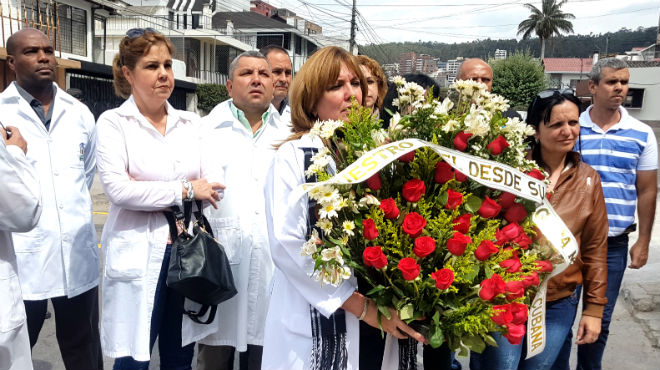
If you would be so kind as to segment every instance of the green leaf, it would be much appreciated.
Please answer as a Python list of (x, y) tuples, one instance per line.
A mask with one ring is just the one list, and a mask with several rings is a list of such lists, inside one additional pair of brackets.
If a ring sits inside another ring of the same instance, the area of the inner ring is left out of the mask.
[(439, 326), (440, 324), (440, 312), (438, 311), (436, 311), (432, 318), (432, 319), (436, 326)]
[(385, 287), (384, 286), (379, 284), (379, 285), (376, 286), (369, 291), (368, 291), (366, 295), (369, 296), (371, 296), (385, 289)]
[(462, 341), (471, 351), (479, 353), (483, 352), (486, 346), (486, 343), (480, 337), (476, 336), (473, 336), (469, 335), (471, 336), (466, 336), (461, 339)]
[(486, 344), (492, 346), (496, 347), (498, 346), (496, 341), (495, 340), (491, 335), (487, 334), (484, 336), (484, 340)]
[(480, 268), (479, 264), (473, 264), (469, 273), (463, 275), (463, 279), (464, 279), (470, 282), (474, 282), (473, 281), (477, 276), (480, 270)]
[(475, 213), (480, 209), (482, 202), (481, 198), (477, 196), (473, 195), (469, 195), (464, 205), (465, 205), (465, 209), (471, 213)]
[(444, 340), (444, 336), (443, 332), (440, 328), (440, 327), (435, 326), (431, 329), (432, 333), (429, 339), (429, 343), (433, 348), (437, 348), (441, 346), (443, 344)]
[(379, 312), (389, 320), (392, 318), (389, 308), (384, 306), (378, 305), (378, 308)]
[(407, 304), (401, 308), (400, 312), (400, 316), (401, 320), (405, 320), (413, 318), (414, 314), (414, 309), (413, 304), (409, 303)]
[(437, 197), (437, 198), (440, 204), (444, 207), (446, 204), (448, 200), (448, 193), (446, 192), (444, 192)]

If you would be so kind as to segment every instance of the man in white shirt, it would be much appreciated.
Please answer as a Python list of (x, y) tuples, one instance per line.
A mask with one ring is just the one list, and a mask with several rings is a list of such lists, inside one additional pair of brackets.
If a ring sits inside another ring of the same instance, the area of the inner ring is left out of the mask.
[(41, 211), (39, 181), (33, 168), (26, 158), (27, 144), (16, 127), (0, 128), (0, 176), (3, 186), (0, 196), (0, 296), (3, 300), (0, 312), (0, 369), (17, 370), (31, 370), (32, 366), (30, 346), (19, 280), (17, 274), (16, 258), (11, 237), (11, 232), (22, 232), (29, 231), (37, 224)]
[(271, 68), (272, 72), (274, 88), (272, 103), (280, 116), (280, 120), (286, 124), (290, 124), (291, 116), (290, 107), (288, 103), (288, 94), (292, 79), (292, 64), (288, 52), (282, 47), (275, 45), (269, 45), (259, 50), (266, 58)]
[(271, 70), (266, 58), (258, 51), (248, 51), (238, 56), (230, 65), (229, 76), (226, 86), (232, 99), (219, 104), (203, 120), (203, 135), (208, 141), (207, 147), (214, 150), (214, 157), (224, 172), (225, 195), (217, 210), (212, 210), (208, 216), (215, 236), (225, 248), (230, 261), (238, 293), (235, 297), (219, 305), (215, 321), (201, 330), (207, 331), (201, 335), (191, 339), (199, 341), (198, 369), (232, 369), (235, 350), (240, 352), (241, 369), (260, 369), (265, 321), (268, 305), (270, 282), (273, 270), (265, 219), (264, 180), (275, 153), (274, 145), (286, 139), (291, 133), (287, 125), (280, 121), (276, 109), (271, 103), (273, 96), (273, 84)]
[(13, 234), (18, 270), (27, 317), (27, 324), (31, 347), (35, 345), (46, 315), (47, 300), (51, 299), (54, 310), (57, 338), (66, 369), (92, 370), (103, 368), (98, 323), (98, 291), (99, 271), (96, 232), (92, 219), (91, 199), (89, 189), (92, 185), (95, 168), (95, 146), (96, 132), (94, 118), (88, 108), (54, 84), (57, 65), (52, 44), (46, 35), (37, 29), (26, 28), (13, 34), (7, 41), (7, 62), (17, 79), (0, 94), (3, 120), (17, 126), (31, 146), (26, 158), (34, 165), (41, 184), (43, 213), (37, 226), (30, 232)]

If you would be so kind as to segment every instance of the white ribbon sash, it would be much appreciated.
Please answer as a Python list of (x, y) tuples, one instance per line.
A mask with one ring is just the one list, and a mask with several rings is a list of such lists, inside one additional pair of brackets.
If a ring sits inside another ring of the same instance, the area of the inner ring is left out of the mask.
[(347, 185), (361, 183), (401, 156), (422, 147), (429, 147), (454, 168), (480, 184), (491, 188), (512, 193), (518, 196), (541, 204), (532, 216), (533, 220), (551, 245), (564, 259), (564, 263), (555, 266), (551, 275), (543, 280), (531, 305), (527, 325), (527, 359), (542, 352), (546, 343), (545, 314), (547, 282), (549, 278), (560, 273), (574, 260), (578, 249), (576, 240), (570, 231), (554, 210), (545, 197), (546, 191), (545, 183), (505, 164), (477, 157), (418, 139), (405, 139), (383, 145), (366, 153), (342, 171), (326, 181), (302, 184), (291, 192), (288, 202), (295, 203), (309, 191), (324, 185)]

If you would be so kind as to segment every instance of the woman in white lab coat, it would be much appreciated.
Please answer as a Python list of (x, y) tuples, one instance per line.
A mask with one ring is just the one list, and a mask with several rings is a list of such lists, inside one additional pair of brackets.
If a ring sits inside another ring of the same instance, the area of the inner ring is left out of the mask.
[[(265, 196), (269, 238), (272, 256), (276, 268), (273, 279), (271, 299), (265, 329), (263, 369), (320, 369), (324, 370), (355, 369), (359, 367), (359, 317), (371, 326), (378, 327), (376, 305), (358, 292), (355, 279), (344, 280), (337, 288), (329, 284), (321, 285), (309, 275), (313, 272), (314, 260), (300, 254), (300, 248), (308, 238), (308, 200), (306, 196), (294, 204), (289, 203), (289, 194), (306, 180), (304, 174), (305, 148), (321, 148), (324, 144), (319, 139), (308, 134), (316, 120), (346, 119), (352, 96), (361, 103), (367, 87), (358, 62), (351, 54), (338, 47), (327, 47), (316, 52), (303, 66), (294, 79), (291, 96), (293, 135), (287, 142), (280, 146), (266, 181)], [(423, 337), (400, 320), (393, 310), (392, 320), (382, 319), (382, 326), (385, 331), (399, 338), (406, 338), (406, 334), (423, 341)]]
[(182, 308), (183, 298), (165, 285), (170, 253), (169, 227), (163, 212), (173, 205), (182, 206), (183, 200), (205, 200), (216, 206), (222, 185), (205, 180), (213, 177), (204, 168), (198, 131), (198, 117), (194, 114), (174, 109), (167, 101), (174, 87), (172, 64), (173, 45), (167, 38), (151, 29), (131, 29), (121, 41), (120, 50), (113, 63), (115, 92), (120, 96), (128, 98), (120, 107), (103, 113), (97, 123), (98, 135), (97, 164), (101, 182), (110, 202), (110, 209), (101, 240), (105, 254), (103, 271), (101, 340), (104, 355), (117, 358), (113, 369), (148, 369), (152, 346), (158, 337), (161, 369), (190, 369), (195, 345), (181, 346), (183, 312)]
[(27, 328), (26, 317), (17, 270), (16, 258), (12, 241), (12, 232), (26, 232), (32, 229), (38, 223), (41, 212), (41, 202), (39, 182), (36, 172), (26, 156), (27, 144), (16, 127), (7, 127), (12, 136), (7, 140), (7, 134), (4, 129), (0, 128), (0, 176), (3, 185), (0, 194), (0, 296), (3, 301), (0, 305), (0, 369), (15, 370), (32, 370), (31, 352)]

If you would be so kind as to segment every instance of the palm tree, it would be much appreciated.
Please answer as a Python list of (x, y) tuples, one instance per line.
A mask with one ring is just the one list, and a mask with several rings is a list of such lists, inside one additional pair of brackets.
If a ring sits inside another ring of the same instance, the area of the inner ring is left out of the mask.
[(518, 25), (518, 35), (523, 34), (522, 38), (527, 40), (533, 32), (540, 38), (541, 44), (541, 60), (543, 60), (545, 52), (545, 41), (554, 35), (560, 35), (562, 31), (568, 33), (573, 33), (573, 28), (572, 23), (568, 20), (576, 18), (573, 14), (561, 12), (561, 8), (568, 0), (562, 0), (558, 2), (555, 0), (542, 0), (542, 10), (529, 3), (523, 5), (531, 11), (530, 16)]

